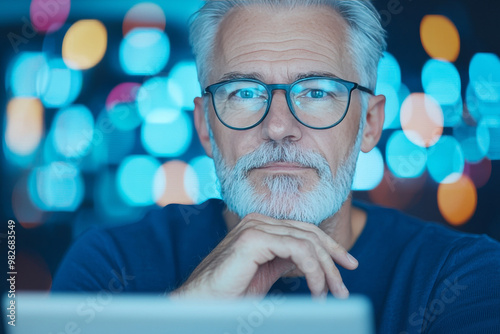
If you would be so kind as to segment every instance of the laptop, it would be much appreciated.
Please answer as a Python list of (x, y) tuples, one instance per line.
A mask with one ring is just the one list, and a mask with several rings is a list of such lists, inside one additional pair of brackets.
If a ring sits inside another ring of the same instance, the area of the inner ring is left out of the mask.
[(274, 295), (261, 299), (215, 300), (192, 300), (174, 301), (162, 296), (135, 294), (113, 294), (109, 293), (91, 294), (57, 294), (17, 293), (15, 299), (15, 327), (12, 324), (8, 308), (11, 300), (5, 295), (3, 299), (2, 312), (7, 312), (3, 317), (7, 334), (96, 334), (169, 333), (184, 334), (191, 333), (214, 334), (273, 334), (278, 333), (297, 334), (301, 333), (330, 334), (374, 334), (373, 312), (370, 302), (363, 296), (351, 296), (348, 300), (329, 299), (322, 301), (316, 301), (307, 296)]

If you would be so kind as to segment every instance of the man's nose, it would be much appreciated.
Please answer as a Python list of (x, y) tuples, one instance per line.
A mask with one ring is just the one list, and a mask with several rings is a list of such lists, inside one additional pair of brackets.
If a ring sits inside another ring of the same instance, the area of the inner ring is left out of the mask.
[(285, 90), (274, 90), (271, 105), (267, 115), (262, 124), (262, 135), (265, 140), (281, 141), (285, 139), (295, 141), (300, 139), (302, 135), (301, 125), (295, 118), (291, 112), (286, 100)]

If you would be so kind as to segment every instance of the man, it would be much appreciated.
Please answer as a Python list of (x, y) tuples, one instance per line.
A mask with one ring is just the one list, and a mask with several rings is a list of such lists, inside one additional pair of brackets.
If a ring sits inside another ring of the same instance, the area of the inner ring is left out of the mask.
[(500, 245), (487, 237), (461, 234), (430, 223), (424, 223), (394, 211), (361, 204), (352, 205), (350, 188), (359, 151), (369, 152), (380, 139), (384, 117), (385, 97), (373, 95), (377, 65), (385, 46), (384, 33), (377, 13), (369, 1), (305, 0), (237, 0), (231, 1), (208, 1), (191, 24), (191, 37), (204, 95), (195, 100), (195, 124), (200, 140), (208, 155), (214, 158), (224, 201), (211, 200), (199, 206), (172, 205), (152, 213), (142, 223), (89, 233), (72, 248), (54, 281), (54, 290), (119, 291), (165, 292), (176, 298), (203, 297), (234, 298), (252, 295), (263, 296), (273, 291), (308, 293), (321, 299), (330, 291), (335, 297), (348, 298), (349, 292), (367, 295), (374, 305), (378, 331), (382, 333), (410, 332), (414, 333), (473, 332), (500, 330)]

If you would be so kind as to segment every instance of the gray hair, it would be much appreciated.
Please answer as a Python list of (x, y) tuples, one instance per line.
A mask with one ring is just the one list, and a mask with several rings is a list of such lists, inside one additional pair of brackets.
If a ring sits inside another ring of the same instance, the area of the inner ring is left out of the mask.
[(203, 90), (208, 83), (209, 69), (214, 57), (214, 48), (219, 25), (230, 11), (235, 8), (241, 8), (251, 5), (260, 5), (272, 7), (290, 8), (309, 6), (330, 6), (345, 19), (347, 23), (348, 41), (347, 50), (352, 59), (359, 79), (359, 83), (375, 90), (378, 62), (386, 48), (386, 33), (381, 24), (380, 16), (370, 0), (222, 0), (206, 0), (204, 6), (192, 16), (190, 26), (190, 41), (196, 61), (198, 72), (198, 77)]

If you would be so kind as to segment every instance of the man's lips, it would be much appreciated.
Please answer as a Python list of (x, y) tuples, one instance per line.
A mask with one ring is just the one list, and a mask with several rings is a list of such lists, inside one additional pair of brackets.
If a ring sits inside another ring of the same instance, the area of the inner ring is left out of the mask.
[(309, 169), (310, 167), (305, 166), (298, 163), (286, 162), (273, 162), (264, 165), (256, 169), (273, 171), (274, 170), (281, 170), (279, 171), (286, 170), (291, 170), (289, 171), (298, 170)]

